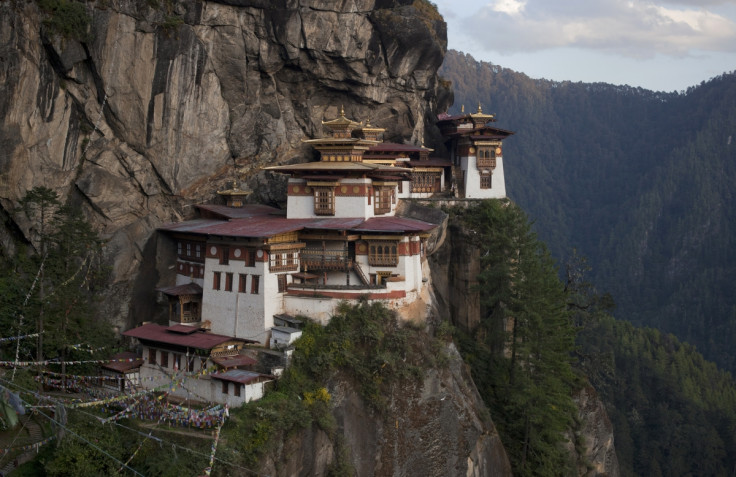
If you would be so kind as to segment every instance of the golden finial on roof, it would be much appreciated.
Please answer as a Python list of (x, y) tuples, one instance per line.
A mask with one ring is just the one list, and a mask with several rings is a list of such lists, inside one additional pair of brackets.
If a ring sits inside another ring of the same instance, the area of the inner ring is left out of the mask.
[(464, 113), (464, 103), (461, 107), (461, 113)]
[(477, 112), (478, 114), (482, 114), (482, 109), (480, 101), (478, 103), (478, 110)]
[(341, 105), (341, 109), (340, 113), (341, 117), (345, 117), (344, 105)]

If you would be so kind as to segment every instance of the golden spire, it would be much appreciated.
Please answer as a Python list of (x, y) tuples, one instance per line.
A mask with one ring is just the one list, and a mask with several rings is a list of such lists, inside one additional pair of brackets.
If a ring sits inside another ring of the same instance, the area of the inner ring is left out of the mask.
[(477, 113), (480, 114), (482, 114), (482, 109), (480, 101), (478, 101), (478, 109)]
[(344, 105), (341, 105), (341, 109), (340, 113), (341, 117), (345, 117)]
[(461, 113), (464, 113), (464, 103), (461, 107)]

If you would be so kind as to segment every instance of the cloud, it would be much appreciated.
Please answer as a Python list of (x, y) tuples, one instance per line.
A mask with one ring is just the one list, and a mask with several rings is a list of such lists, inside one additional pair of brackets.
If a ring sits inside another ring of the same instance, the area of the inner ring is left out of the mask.
[(732, 19), (705, 8), (706, 4), (728, 3), (716, 0), (671, 0), (667, 3), (651, 1), (625, 0), (564, 0), (551, 2), (547, 0), (491, 0), (471, 16), (460, 19), (463, 33), (476, 48), (502, 53), (534, 52), (554, 48), (574, 47), (610, 53), (632, 58), (646, 58), (662, 55), (681, 57), (693, 55), (695, 51), (736, 51), (736, 22)]

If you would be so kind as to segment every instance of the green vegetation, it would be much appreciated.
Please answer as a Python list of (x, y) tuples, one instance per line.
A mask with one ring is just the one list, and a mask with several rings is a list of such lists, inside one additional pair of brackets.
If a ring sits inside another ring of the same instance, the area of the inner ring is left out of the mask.
[(46, 13), (46, 17), (43, 21), (44, 25), (53, 33), (68, 39), (74, 39), (86, 42), (92, 39), (89, 29), (91, 18), (88, 14), (85, 3), (75, 0), (37, 0), (39, 7)]
[[(308, 323), (292, 357), (292, 363), (278, 383), (276, 388), (259, 401), (250, 403), (232, 412), (230, 421), (222, 431), (227, 443), (222, 452), (226, 459), (250, 467), (255, 466), (263, 455), (278, 448), (288, 437), (316, 426), (335, 440), (336, 424), (330, 410), (331, 397), (324, 385), (336, 376), (353, 383), (364, 401), (379, 414), (386, 406), (385, 398), (392, 386), (421, 379), (424, 368), (442, 365), (444, 344), (440, 341), (428, 337), (424, 331), (407, 326), (399, 327), (395, 314), (380, 303), (363, 303), (356, 305), (342, 304), (327, 326)], [(341, 458), (335, 462), (334, 475), (350, 475), (344, 473), (349, 461), (344, 454), (347, 450), (337, 445)], [(225, 469), (216, 470), (215, 475), (224, 475)]]
[(709, 363), (692, 346), (680, 342), (673, 336), (615, 320), (610, 314), (615, 306), (609, 294), (599, 294), (587, 279), (591, 267), (575, 251), (565, 267), (563, 287), (544, 247), (538, 242), (521, 210), (515, 204), (490, 201), (469, 210), (453, 210), (455, 218), (474, 231), (475, 245), (481, 247), (482, 269), (479, 279), (483, 313), (479, 327), (471, 333), (456, 332), (462, 354), (471, 367), (474, 380), (489, 409), (512, 462), (515, 475), (571, 475), (571, 461), (562, 446), (567, 431), (575, 436), (573, 444), (581, 451), (584, 443), (574, 430), (580, 425), (570, 395), (585, 382), (574, 374), (572, 366), (587, 377), (605, 404), (614, 429), (616, 449), (622, 476), (682, 476), (686, 475), (731, 476), (736, 463), (736, 384), (731, 376)]
[(622, 476), (698, 476), (731, 476), (736, 464), (736, 385), (731, 376), (705, 360), (692, 346), (679, 342), (675, 337), (650, 328), (641, 329), (602, 314), (597, 321), (589, 323), (580, 335), (581, 365), (591, 377), (591, 381), (607, 404), (609, 416), (613, 424), (616, 448)]
[(431, 21), (445, 21), (439, 12), (436, 4), (428, 0), (414, 0), (413, 5), (423, 16), (425, 18)]
[(0, 277), (0, 325), (12, 335), (40, 334), (36, 341), (26, 339), (17, 342), (18, 346), (4, 346), (0, 352), (5, 359), (14, 359), (17, 351), (21, 360), (59, 358), (63, 360), (89, 358), (91, 354), (74, 351), (70, 346), (81, 342), (95, 349), (112, 344), (112, 332), (107, 324), (97, 316), (97, 294), (105, 284), (107, 272), (101, 261), (102, 242), (78, 210), (70, 204), (61, 204), (56, 193), (46, 187), (35, 187), (21, 201), (21, 212), (33, 223), (31, 242), (14, 257), (3, 258), (4, 269), (9, 272)]
[(177, 15), (173, 14), (169, 14), (165, 16), (162, 22), (157, 25), (168, 35), (176, 31), (180, 25), (184, 24), (184, 19)]
[(624, 86), (536, 80), (498, 65), (476, 62), (471, 57), (450, 51), (439, 73), (454, 84), (456, 113), (464, 103), (467, 111), (480, 100), (485, 111), (497, 113), (498, 126), (518, 132), (504, 143), (505, 170), (509, 194), (535, 220), (535, 229), (561, 263), (573, 247), (589, 258), (594, 267), (591, 278), (601, 289), (609, 291), (617, 302), (616, 316), (639, 325), (656, 327), (696, 346), (706, 357), (731, 372), (736, 372), (736, 293), (732, 293), (736, 275), (736, 199), (732, 185), (736, 180), (736, 75), (728, 73), (680, 93), (662, 93)]
[(547, 251), (532, 232), (526, 217), (519, 207), (511, 203), (498, 201), (485, 201), (469, 210), (453, 210), (456, 218), (473, 231), (476, 242), (481, 252), (481, 272), (478, 278), (483, 311), (480, 324), (470, 335), (459, 334), (460, 348), (465, 359), (471, 367), (474, 381), (490, 410), (514, 469), (514, 475), (543, 476), (569, 475), (573, 464), (563, 445), (566, 441), (565, 433), (572, 426), (575, 407), (571, 397), (573, 389), (580, 384), (571, 367), (575, 333), (567, 306), (567, 296)]

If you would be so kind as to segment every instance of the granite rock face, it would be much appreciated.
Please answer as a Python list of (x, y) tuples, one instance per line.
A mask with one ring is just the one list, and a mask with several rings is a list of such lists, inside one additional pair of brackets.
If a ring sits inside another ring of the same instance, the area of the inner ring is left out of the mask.
[(312, 427), (285, 438), (282, 445), (265, 457), (261, 463), (260, 472), (267, 475), (311, 476), (328, 475), (339, 453), (337, 442), (348, 451), (345, 456), (356, 477), (411, 476), (443, 477), (448, 476), (485, 477), (511, 477), (512, 471), (505, 450), (467, 368), (454, 346), (450, 343), (447, 347), (448, 366), (428, 369), (419, 383), (394, 387), (387, 399), (386, 409), (380, 412), (373, 409), (359, 396), (353, 379), (334, 379), (328, 387), (332, 398), (332, 412), (337, 423), (336, 438), (330, 439), (321, 431)]
[(259, 172), (264, 165), (312, 160), (313, 154), (301, 139), (322, 135), (321, 120), (336, 117), (344, 105), (346, 115), (387, 129), (387, 140), (430, 144), (440, 136), (433, 124), (437, 111), (444, 110), (451, 95), (441, 87), (436, 73), (446, 50), (445, 22), (414, 6), (410, 0), (247, 0), (152, 2), (121, 0), (86, 5), (90, 21), (82, 40), (63, 37), (48, 27), (49, 16), (34, 3), (13, 0), (0, 3), (0, 81), (4, 86), (0, 101), (0, 209), (6, 221), (0, 236), (4, 245), (27, 234), (30, 226), (12, 212), (25, 191), (44, 184), (62, 197), (82, 205), (89, 219), (108, 241), (107, 256), (113, 270), (113, 284), (108, 293), (106, 314), (122, 328), (141, 320), (129, 305), (147, 292), (140, 284), (157, 284), (156, 272), (143, 264), (155, 258), (154, 231), (160, 224), (192, 215), (192, 203), (216, 201), (215, 191), (236, 175), (256, 191), (251, 200), (277, 205), (285, 199), (283, 178)]

